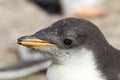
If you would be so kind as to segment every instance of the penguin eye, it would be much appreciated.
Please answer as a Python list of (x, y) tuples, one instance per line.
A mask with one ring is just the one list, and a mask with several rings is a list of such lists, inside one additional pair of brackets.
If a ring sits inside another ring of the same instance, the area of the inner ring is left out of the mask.
[(65, 45), (70, 46), (72, 44), (72, 40), (70, 39), (64, 39), (64, 41), (63, 41)]

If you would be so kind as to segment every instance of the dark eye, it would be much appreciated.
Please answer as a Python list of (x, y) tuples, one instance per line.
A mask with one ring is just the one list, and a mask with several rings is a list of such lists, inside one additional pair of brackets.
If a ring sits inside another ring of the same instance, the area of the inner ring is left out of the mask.
[(68, 39), (64, 39), (64, 44), (68, 46), (70, 46), (72, 44), (72, 40)]

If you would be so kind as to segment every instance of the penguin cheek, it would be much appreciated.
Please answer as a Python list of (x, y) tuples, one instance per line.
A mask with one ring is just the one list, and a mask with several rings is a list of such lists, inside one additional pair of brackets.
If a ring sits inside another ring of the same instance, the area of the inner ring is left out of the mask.
[(87, 34), (83, 34), (85, 35), (79, 35), (78, 39), (77, 40), (77, 41), (80, 46), (83, 46), (86, 42), (88, 40), (88, 36), (90, 35)]
[(32, 47), (32, 49), (39, 52), (43, 54), (53, 55), (54, 53), (58, 52), (58, 48), (54, 46), (43, 46), (39, 47)]

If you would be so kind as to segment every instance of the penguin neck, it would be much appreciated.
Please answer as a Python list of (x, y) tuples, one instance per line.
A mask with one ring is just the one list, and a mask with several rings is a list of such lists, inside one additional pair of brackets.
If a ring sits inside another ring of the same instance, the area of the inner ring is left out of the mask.
[[(105, 79), (101, 78), (102, 73), (97, 68), (96, 60), (95, 60), (93, 51), (85, 49), (85, 48), (82, 49), (77, 51), (70, 55), (73, 55), (69, 57), (70, 58), (63, 61), (65, 62), (60, 62), (63, 64), (54, 64), (54, 63), (48, 68), (47, 75), (47, 80), (103, 80)], [(53, 76), (55, 77), (50, 77)], [(81, 75), (83, 76), (80, 76)]]

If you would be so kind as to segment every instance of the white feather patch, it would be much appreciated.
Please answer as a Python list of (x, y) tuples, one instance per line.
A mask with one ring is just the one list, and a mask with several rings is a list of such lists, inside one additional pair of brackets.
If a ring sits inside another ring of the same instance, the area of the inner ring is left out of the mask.
[(47, 80), (105, 80), (105, 78), (102, 74), (97, 68), (97, 66), (95, 62), (94, 56), (92, 52), (93, 51), (91, 51), (84, 49), (80, 49), (82, 50), (75, 51), (71, 51), (72, 53), (71, 55), (73, 56), (68, 59), (70, 60), (66, 60), (62, 63), (64, 64), (54, 64), (54, 62), (52, 66), (51, 64), (51, 67), (48, 69), (47, 74)]

